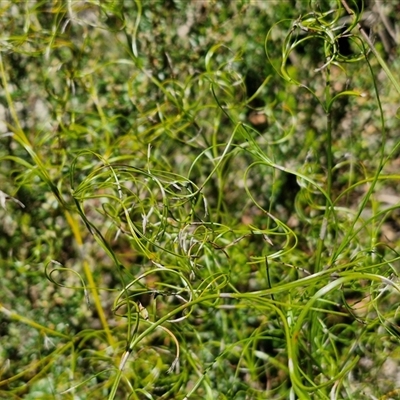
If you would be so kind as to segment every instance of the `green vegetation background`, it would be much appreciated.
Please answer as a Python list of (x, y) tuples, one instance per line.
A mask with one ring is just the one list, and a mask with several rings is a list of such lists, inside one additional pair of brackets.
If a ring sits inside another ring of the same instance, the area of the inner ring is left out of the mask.
[(0, 219), (0, 399), (323, 399), (398, 398), (400, 391), (399, 360), (399, 217), (399, 102), (398, 5), (394, 2), (286, 1), (48, 1), (0, 2)]

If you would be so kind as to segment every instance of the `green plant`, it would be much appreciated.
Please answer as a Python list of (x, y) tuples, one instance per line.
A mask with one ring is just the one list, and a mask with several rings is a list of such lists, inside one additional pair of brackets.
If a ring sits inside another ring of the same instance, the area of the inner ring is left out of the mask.
[[(2, 292), (0, 398), (53, 399), (263, 399), (268, 398), (337, 399), (392, 395), (399, 388), (394, 378), (380, 379), (380, 369), (387, 367), (387, 354), (397, 367), (398, 239), (389, 228), (398, 224), (398, 200), (394, 193), (399, 177), (394, 167), (399, 145), (390, 116), (397, 112), (387, 107), (391, 95), (376, 77), (382, 67), (393, 84), (397, 64), (369, 55), (370, 42), (355, 30), (364, 13), (353, 3), (323, 2), (276, 5), (273, 10), (263, 4), (166, 2), (136, 3), (46, 2), (4, 5), (1, 11), (8, 35), (2, 42), (0, 65), (4, 120), (0, 157), (2, 234), (0, 238)], [(265, 59), (260, 39), (265, 37)]]

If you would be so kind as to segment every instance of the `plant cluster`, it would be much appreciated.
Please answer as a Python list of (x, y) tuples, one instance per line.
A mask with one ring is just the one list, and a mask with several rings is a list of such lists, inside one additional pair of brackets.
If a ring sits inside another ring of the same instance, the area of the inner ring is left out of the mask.
[[(355, 1), (265, 2), (186, 1), (136, 2), (71, 1), (2, 3), (0, 9), (4, 29), (0, 43), (0, 216), (3, 222), (0, 228), (0, 399), (331, 399), (392, 398), (399, 395), (398, 359), (400, 284), (398, 280), (399, 208), (397, 160), (399, 151), (397, 107), (400, 86), (395, 77), (399, 66), (389, 45), (399, 40), (395, 34), (395, 5), (365, 5)], [(366, 15), (377, 15), (375, 25), (366, 22)], [(378, 43), (372, 41), (379, 26)]]

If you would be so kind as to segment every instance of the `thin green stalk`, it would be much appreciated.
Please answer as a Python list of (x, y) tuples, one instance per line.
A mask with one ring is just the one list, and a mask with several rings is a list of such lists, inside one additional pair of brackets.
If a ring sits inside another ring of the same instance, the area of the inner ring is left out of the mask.
[[(400, 94), (400, 84), (398, 80), (394, 77), (386, 63), (380, 55), (376, 49), (373, 43), (363, 27), (359, 21), (357, 24), (360, 32), (362, 35), (365, 41), (368, 45), (370, 49), (377, 59), (382, 68), (385, 72), (387, 76), (399, 94)], [(355, 13), (348, 5), (346, 0), (340, 0), (349, 15), (355, 16)]]
[(321, 262), (323, 250), (331, 213), (333, 212), (331, 205), (333, 201), (332, 196), (332, 175), (333, 167), (332, 134), (332, 111), (330, 73), (330, 68), (329, 64), (326, 68), (325, 104), (326, 120), (326, 142), (324, 143), (325, 153), (327, 161), (326, 171), (327, 175), (326, 190), (326, 199), (324, 215), (321, 225), (320, 232), (317, 244), (314, 272), (319, 272), (323, 266)]
[[(58, 200), (64, 212), (66, 220), (70, 226), (79, 248), (82, 248), (83, 242), (80, 230), (77, 222), (68, 210), (70, 207), (66, 203), (59, 191), (57, 187), (53, 182), (39, 156), (38, 156), (29, 140), (25, 134), (20, 124), (18, 116), (8, 87), (6, 75), (2, 58), (2, 54), (0, 51), (0, 73), (3, 86), (9, 109), (15, 124), (14, 132), (16, 141), (26, 150), (31, 157), (38, 168), (40, 177), (47, 184)], [(114, 345), (114, 341), (106, 318), (104, 312), (92, 273), (86, 260), (82, 260), (83, 264), (83, 268), (91, 290), (94, 300), (95, 306), (104, 329), (107, 335), (108, 341), (110, 345)]]
[(40, 324), (29, 318), (9, 310), (0, 303), (0, 312), (7, 316), (9, 318), (16, 321), (20, 322), (38, 330), (39, 332), (43, 332), (53, 336), (59, 337), (67, 340), (71, 340), (73, 338), (68, 335), (59, 332)]
[[(88, 282), (89, 291), (90, 290), (94, 300), (95, 307), (104, 330), (106, 334), (109, 345), (113, 347), (115, 346), (115, 341), (110, 329), (107, 319), (105, 315), (96, 284), (89, 264), (86, 259), (82, 258), (82, 264), (85, 275)], [(65, 214), (67, 221), (70, 226), (77, 244), (79, 248), (79, 254), (82, 255), (84, 254), (83, 249), (83, 241), (78, 221), (75, 220), (67, 210), (65, 210)]]
[[(0, 387), (11, 384), (21, 378), (26, 377), (30, 380), (27, 383), (21, 386), (14, 389), (13, 390), (14, 393), (18, 393), (26, 391), (26, 387), (41, 378), (58, 358), (66, 352), (70, 348), (74, 345), (72, 340), (66, 344), (58, 348), (53, 352), (42, 359), (29, 365), (26, 369), (16, 374), (9, 378), (0, 381)], [(34, 373), (33, 377), (29, 378), (32, 374)], [(39, 369), (38, 374), (36, 371)]]

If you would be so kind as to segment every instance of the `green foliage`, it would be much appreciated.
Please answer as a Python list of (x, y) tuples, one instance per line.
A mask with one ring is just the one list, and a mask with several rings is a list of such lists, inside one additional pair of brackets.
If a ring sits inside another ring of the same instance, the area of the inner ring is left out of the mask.
[(398, 174), (396, 168), (399, 149), (397, 110), (397, 61), (389, 54), (381, 55), (358, 27), (368, 10), (346, 1), (290, 2), (171, 2), (14, 2), (0, 5), (4, 31), (0, 47), (0, 142), (0, 252), (3, 262), (0, 271), (0, 399), (350, 399), (395, 396), (400, 385), (391, 369), (398, 368), (398, 308), (400, 300), (398, 278)]

